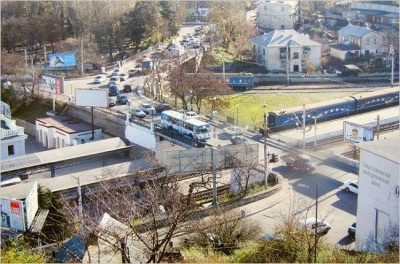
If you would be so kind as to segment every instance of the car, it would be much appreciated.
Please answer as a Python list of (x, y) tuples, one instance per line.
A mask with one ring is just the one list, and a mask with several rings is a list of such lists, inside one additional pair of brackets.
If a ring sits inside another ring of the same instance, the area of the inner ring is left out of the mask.
[(139, 118), (144, 118), (146, 115), (147, 114), (140, 109), (141, 108), (136, 107), (134, 109), (133, 107), (130, 111), (130, 113), (133, 115), (131, 116), (135, 116)]
[(325, 221), (312, 217), (302, 220), (300, 220), (296, 225), (297, 229), (306, 231), (311, 235), (316, 233), (318, 236), (322, 236), (327, 234), (331, 228), (331, 225)]
[(128, 79), (129, 77), (130, 76), (126, 73), (120, 73), (119, 78), (120, 76), (120, 81), (124, 81)]
[(297, 155), (299, 154), (289, 154), (281, 157), (281, 160), (285, 162), (287, 166), (291, 169), (299, 170), (304, 171), (311, 173), (315, 170), (315, 166), (310, 156), (303, 154)]
[(248, 143), (249, 140), (245, 137), (241, 135), (235, 135), (237, 136), (233, 136), (230, 140), (233, 145), (245, 144)]
[(243, 132), (243, 128), (235, 126), (231, 126), (223, 129), (224, 133), (234, 136), (238, 135), (242, 135), (244, 131)]
[(127, 95), (118, 95), (117, 97), (117, 101), (119, 104), (126, 105), (128, 103), (129, 99)]
[(110, 82), (116, 82), (114, 83), (118, 84), (120, 83), (120, 79), (119, 76), (114, 76), (110, 78)]
[(192, 118), (196, 118), (200, 116), (195, 112), (193, 111), (187, 111), (185, 115)]
[(109, 82), (108, 85), (108, 87), (114, 86), (118, 86), (118, 84), (114, 82)]
[(154, 106), (153, 108), (150, 104), (144, 103), (145, 104), (141, 104), (139, 107), (142, 111), (146, 113), (146, 114), (153, 115), (153, 114), (155, 111)]
[(347, 191), (347, 192), (351, 192), (355, 194), (358, 194), (358, 180), (350, 180), (346, 181), (342, 186), (341, 189)]
[(128, 75), (131, 76), (133, 76), (139, 72), (137, 69), (129, 69), (128, 71)]
[(348, 234), (350, 238), (355, 239), (356, 227), (356, 223), (353, 223), (348, 229)]
[(160, 113), (167, 110), (172, 110), (172, 108), (169, 104), (165, 103), (162, 103), (158, 104), (155, 108), (156, 112)]
[(117, 87), (119, 86), (111, 86), (109, 89), (109, 96), (118, 96), (120, 92), (119, 88)]
[(108, 97), (108, 106), (111, 107), (115, 106), (116, 104), (116, 98), (114, 97)]
[(106, 76), (104, 75), (97, 75), (94, 80), (93, 83), (98, 84), (102, 83), (106, 81)]
[(123, 87), (123, 91), (127, 93), (128, 92), (132, 92), (132, 86), (129, 84), (125, 84)]
[(112, 72), (111, 76), (119, 76), (120, 74), (121, 73), (122, 73), (121, 69), (118, 68), (116, 69)]

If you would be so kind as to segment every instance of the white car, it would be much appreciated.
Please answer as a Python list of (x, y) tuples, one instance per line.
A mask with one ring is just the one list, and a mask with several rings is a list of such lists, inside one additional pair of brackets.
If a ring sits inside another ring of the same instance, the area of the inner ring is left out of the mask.
[(223, 129), (224, 133), (234, 136), (238, 135), (242, 135), (244, 131), (244, 129), (240, 127), (235, 126), (231, 126)]
[(315, 230), (317, 234), (318, 235), (322, 236), (328, 233), (332, 226), (328, 223), (319, 219), (313, 218), (315, 217), (311, 217), (304, 220), (300, 220), (297, 224), (296, 227), (301, 230), (306, 230), (310, 235), (315, 234)]
[(132, 109), (131, 108), (130, 113), (134, 116), (140, 118), (144, 118), (146, 115), (146, 113), (141, 110), (141, 109), (137, 107)]
[(147, 114), (152, 115), (156, 112), (154, 107), (149, 104), (145, 103), (143, 105), (142, 103), (139, 107), (141, 110)]
[(98, 84), (102, 83), (106, 81), (106, 76), (104, 75), (97, 75), (94, 80), (93, 83)]
[(122, 73), (121, 69), (118, 68), (114, 70), (111, 75), (114, 76), (118, 76)]
[(124, 81), (128, 79), (129, 77), (130, 76), (126, 73), (120, 73), (120, 75), (119, 76), (121, 81)]
[(347, 181), (343, 184), (341, 188), (342, 190), (346, 190), (348, 192), (354, 192), (352, 193), (358, 194), (358, 180), (349, 180)]
[(192, 118), (198, 118), (199, 116), (196, 112), (192, 111), (187, 111), (185, 115)]

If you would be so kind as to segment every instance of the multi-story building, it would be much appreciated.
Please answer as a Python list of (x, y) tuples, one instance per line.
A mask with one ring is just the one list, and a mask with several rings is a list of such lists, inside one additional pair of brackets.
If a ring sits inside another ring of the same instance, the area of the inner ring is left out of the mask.
[(358, 26), (349, 24), (338, 31), (338, 45), (331, 46), (331, 54), (344, 60), (343, 55), (338, 56), (336, 51), (332, 52), (332, 49), (341, 50), (344, 52), (349, 52), (355, 54), (356, 56), (367, 55), (377, 55), (385, 53), (388, 51), (384, 41), (384, 37), (378, 33), (368, 28)]
[(253, 46), (253, 52), (257, 63), (264, 65), (267, 70), (272, 71), (287, 71), (288, 67), (290, 72), (303, 72), (305, 68), (305, 64), (308, 60), (317, 70), (321, 64), (321, 44), (311, 40), (308, 35), (298, 33), (294, 30), (274, 30), (267, 34), (261, 35), (251, 39)]
[(400, 151), (398, 147), (400, 143), (400, 136), (395, 138), (373, 141), (357, 144), (360, 149), (359, 184), (357, 208), (356, 243), (356, 250), (378, 252), (386, 251), (392, 245), (398, 247), (399, 237), (399, 196), (400, 192), (399, 185), (399, 179)]
[(374, 24), (391, 25), (399, 25), (399, 8), (398, 4), (392, 3), (395, 1), (352, 1), (350, 8), (342, 13), (343, 17), (351, 19), (356, 20), (362, 21)]
[[(91, 125), (85, 122), (79, 120), (75, 118), (68, 116), (54, 116), (56, 117), (36, 118), (36, 136), (38, 141), (42, 143), (44, 147), (51, 148), (60, 148), (75, 145), (87, 143), (91, 140), (92, 134)], [(94, 129), (94, 140), (101, 139), (102, 131), (101, 129)]]
[(257, 27), (264, 29), (293, 29), (297, 21), (298, 1), (261, 1), (257, 7)]
[[(11, 119), (11, 115), (9, 111), (5, 112), (2, 109), (2, 113), (0, 114), (1, 126), (1, 159), (5, 159), (22, 155), (25, 155), (25, 141), (28, 136), (24, 132), (24, 128), (16, 125), (16, 120)], [(2, 108), (5, 105), (2, 101)]]

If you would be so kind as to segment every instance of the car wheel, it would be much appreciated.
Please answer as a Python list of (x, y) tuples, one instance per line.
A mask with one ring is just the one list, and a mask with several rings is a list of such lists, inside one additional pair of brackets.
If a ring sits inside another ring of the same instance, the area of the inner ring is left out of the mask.
[(345, 189), (345, 191), (350, 192), (350, 190), (347, 186)]

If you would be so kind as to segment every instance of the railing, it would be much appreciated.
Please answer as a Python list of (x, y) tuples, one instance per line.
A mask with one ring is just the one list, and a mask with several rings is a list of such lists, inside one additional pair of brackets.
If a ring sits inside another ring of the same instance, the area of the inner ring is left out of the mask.
[(9, 137), (18, 136), (24, 135), (24, 128), (20, 127), (16, 129), (5, 129), (1, 128), (1, 139), (4, 139)]

